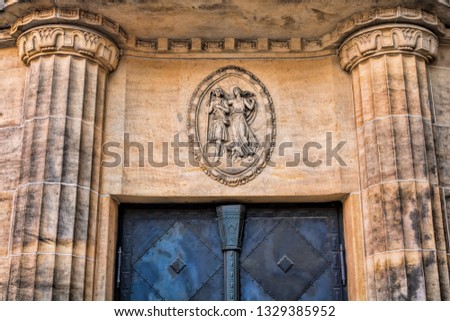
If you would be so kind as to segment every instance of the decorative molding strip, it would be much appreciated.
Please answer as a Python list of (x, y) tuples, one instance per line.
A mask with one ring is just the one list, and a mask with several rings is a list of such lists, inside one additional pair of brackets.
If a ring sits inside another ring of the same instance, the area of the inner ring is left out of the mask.
[(155, 40), (137, 40), (136, 43), (136, 47), (139, 48), (145, 48), (151, 50), (157, 50), (157, 41)]
[[(193, 51), (209, 53), (234, 52), (238, 51), (243, 52), (269, 51), (280, 52), (298, 51), (301, 49), (300, 45), (296, 47), (291, 46), (291, 44), (300, 44), (300, 39), (283, 39), (285, 40), (261, 38), (252, 40), (239, 40), (232, 38), (211, 40), (207, 39), (196, 38), (180, 40), (174, 39), (167, 39), (168, 46), (165, 46), (166, 38), (159, 38), (157, 39), (137, 39), (135, 45), (137, 48), (141, 48), (151, 52), (188, 52)], [(161, 49), (158, 45), (158, 43), (164, 43)]]
[(203, 40), (201, 49), (204, 51), (213, 52), (219, 52), (223, 50), (224, 49), (225, 41), (223, 40)]
[(321, 40), (312, 40), (302, 39), (302, 43), (301, 43), (303, 51), (318, 51), (322, 49), (323, 49), (322, 42)]
[(192, 41), (189, 39), (182, 40), (176, 39), (174, 39), (169, 41), (169, 50), (177, 52), (186, 52), (191, 50), (192, 46)]
[[(288, 39), (270, 39), (266, 38), (250, 39), (237, 39), (233, 38), (217, 39), (210, 39), (193, 38), (190, 41), (192, 46), (184, 45), (182, 50), (178, 47), (169, 45), (168, 48), (161, 48), (146, 43), (157, 43), (161, 39), (167, 38), (149, 39), (137, 39), (135, 47), (157, 52), (191, 52), (193, 51), (207, 53), (238, 52), (246, 53), (271, 52), (284, 52), (288, 53), (311, 52), (318, 52), (331, 49), (337, 49), (342, 42), (350, 35), (362, 29), (375, 25), (390, 23), (409, 23), (429, 29), (439, 36), (444, 37), (446, 30), (445, 25), (441, 22), (437, 16), (421, 9), (414, 9), (399, 7), (392, 8), (378, 8), (355, 14), (337, 25), (334, 31), (317, 39), (292, 38)], [(197, 39), (201, 44), (198, 49), (194, 44), (194, 39)], [(178, 40), (169, 39), (169, 44)], [(190, 40), (182, 40), (186, 43)]]
[(15, 43), (15, 39), (10, 35), (9, 30), (0, 30), (0, 48), (4, 48), (13, 47)]
[(118, 45), (125, 44), (128, 39), (126, 32), (121, 28), (119, 24), (99, 14), (94, 13), (82, 10), (77, 8), (73, 9), (55, 8), (49, 8), (51, 9), (40, 10), (36, 10), (29, 14), (19, 18), (17, 20), (12, 26), (10, 32), (13, 37), (17, 38), (22, 33), (34, 27), (44, 24), (59, 23), (74, 24), (94, 29), (112, 38)]
[(269, 50), (278, 51), (289, 51), (290, 49), (290, 41), (288, 40), (277, 40), (279, 39), (274, 40), (270, 39), (268, 43), (268, 46)]
[(107, 38), (91, 30), (79, 27), (60, 25), (44, 25), (29, 30), (25, 32), (18, 38), (17, 43), (19, 50), (19, 56), (27, 66), (32, 59), (43, 55), (60, 54), (74, 55), (86, 58), (96, 62), (107, 70), (112, 71), (116, 69), (119, 59), (119, 50), (115, 44)]
[(437, 55), (439, 41), (435, 34), (424, 28), (415, 25), (407, 24), (387, 24), (368, 28), (358, 32), (344, 42), (339, 51), (339, 56), (341, 60), (341, 66), (345, 71), (350, 71), (360, 62), (374, 56), (391, 53), (405, 53), (418, 55), (430, 63)]
[(439, 35), (445, 35), (445, 25), (441, 22), (437, 16), (421, 9), (414, 9), (401, 7), (387, 8), (378, 8), (355, 14), (337, 25), (335, 31), (328, 35), (322, 36), (322, 40), (325, 44), (329, 42), (328, 38), (333, 39), (333, 38), (345, 36), (350, 33), (353, 33), (362, 28), (365, 28), (375, 24), (388, 23), (392, 22), (399, 23), (413, 23), (427, 28)]
[(251, 50), (256, 50), (257, 48), (258, 41), (256, 40), (249, 40), (245, 39), (247, 40), (236, 40), (235, 45), (236, 49), (241, 50), (246, 50), (244, 51)]
[[(158, 38), (156, 39), (137, 39), (135, 45), (136, 48), (141, 48), (151, 52), (192, 52), (192, 51), (209, 53), (234, 52), (256, 52), (260, 51), (287, 52), (298, 52), (302, 49), (300, 44), (302, 39), (298, 38), (286, 39), (269, 39), (265, 38), (251, 39), (237, 39), (233, 38), (219, 39), (210, 39), (194, 38), (181, 40), (177, 39)], [(168, 45), (166, 47), (166, 40)]]
[(312, 52), (301, 51), (267, 50), (260, 49), (248, 51), (244, 51), (220, 49), (197, 50), (193, 49), (186, 52), (176, 52), (167, 50), (157, 50), (141, 47), (139, 48), (129, 50), (125, 49), (121, 50), (121, 56), (125, 56), (137, 58), (156, 59), (276, 59), (306, 59), (331, 56), (336, 56), (336, 49), (329, 49)]

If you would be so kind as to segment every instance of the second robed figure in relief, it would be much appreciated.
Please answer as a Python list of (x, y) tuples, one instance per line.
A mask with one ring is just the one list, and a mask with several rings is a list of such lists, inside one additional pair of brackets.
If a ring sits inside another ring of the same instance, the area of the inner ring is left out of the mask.
[(208, 118), (207, 137), (208, 143), (213, 144), (215, 149), (213, 162), (217, 162), (223, 154), (224, 148), (230, 153), (233, 163), (245, 159), (251, 160), (258, 148), (258, 140), (255, 135), (250, 126), (256, 115), (256, 101), (254, 98), (254, 94), (248, 91), (244, 91), (239, 87), (234, 87), (231, 94), (227, 94), (221, 87), (211, 90), (208, 105)]

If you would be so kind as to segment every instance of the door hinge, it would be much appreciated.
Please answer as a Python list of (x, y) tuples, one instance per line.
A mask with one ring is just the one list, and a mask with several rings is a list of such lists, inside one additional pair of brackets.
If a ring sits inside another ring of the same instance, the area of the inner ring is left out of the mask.
[(341, 273), (341, 281), (343, 286), (347, 285), (346, 284), (346, 273), (345, 256), (345, 252), (343, 244), (341, 243), (339, 248)]
[(122, 251), (121, 247), (118, 248), (117, 257), (117, 270), (116, 287), (118, 288), (120, 287), (121, 277), (121, 273), (122, 255)]
[(345, 269), (345, 255), (344, 246), (341, 242), (341, 244), (339, 244), (339, 257), (341, 265), (341, 281), (343, 286), (345, 286), (347, 283), (347, 273)]

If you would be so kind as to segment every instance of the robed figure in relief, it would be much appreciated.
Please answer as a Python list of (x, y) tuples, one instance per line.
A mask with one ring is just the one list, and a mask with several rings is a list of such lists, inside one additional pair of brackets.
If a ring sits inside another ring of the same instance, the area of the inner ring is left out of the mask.
[(209, 143), (215, 143), (215, 149), (214, 162), (218, 161), (222, 154), (222, 147), (224, 143), (228, 141), (229, 137), (227, 127), (229, 124), (229, 120), (228, 116), (230, 110), (226, 96), (225, 92), (221, 88), (217, 88), (211, 91), (210, 96), (208, 110), (209, 118), (209, 122), (207, 138)]
[(233, 88), (233, 93), (232, 97), (228, 102), (231, 108), (230, 125), (230, 142), (229, 147), (231, 148), (233, 161), (252, 157), (256, 153), (258, 146), (258, 141), (250, 126), (251, 123), (256, 115), (256, 102), (253, 94), (247, 91), (243, 91), (238, 87)]
[(242, 90), (238, 87), (234, 87), (231, 95), (226, 94), (223, 89), (219, 88), (211, 90), (208, 106), (209, 119), (208, 132), (208, 143), (215, 143), (215, 149), (214, 162), (217, 162), (223, 154), (223, 146), (225, 145), (227, 150), (231, 153), (231, 157), (234, 162), (245, 159), (251, 159), (258, 149), (258, 141), (250, 126), (256, 115), (256, 101), (252, 92)]

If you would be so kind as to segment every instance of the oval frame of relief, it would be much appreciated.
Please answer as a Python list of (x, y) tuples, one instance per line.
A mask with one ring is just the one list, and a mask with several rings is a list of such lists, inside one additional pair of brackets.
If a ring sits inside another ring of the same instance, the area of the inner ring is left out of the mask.
[[(195, 159), (206, 174), (221, 183), (230, 186), (243, 185), (256, 177), (262, 171), (269, 161), (275, 145), (276, 133), (276, 120), (275, 111), (272, 99), (266, 87), (256, 76), (241, 67), (233, 66), (228, 66), (219, 69), (208, 76), (200, 83), (193, 94), (189, 104), (187, 125), (190, 145), (193, 149)], [(241, 90), (235, 90), (236, 86)]]

